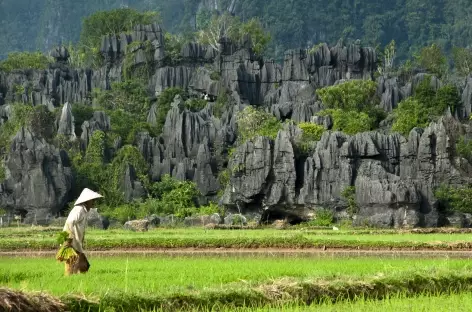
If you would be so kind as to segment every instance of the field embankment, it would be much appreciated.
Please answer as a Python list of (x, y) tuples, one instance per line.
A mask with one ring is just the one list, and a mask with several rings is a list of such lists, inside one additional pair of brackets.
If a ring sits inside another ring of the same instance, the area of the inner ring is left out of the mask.
[[(111, 230), (107, 231), (93, 230), (87, 232), (85, 244), (87, 251), (128, 250), (191, 249), (204, 250), (221, 248), (228, 249), (314, 249), (331, 250), (335, 249), (344, 250), (420, 250), (463, 251), (472, 250), (472, 232), (461, 230), (424, 231), (358, 230), (348, 230), (342, 231), (302, 229), (281, 230), (269, 229), (237, 230), (209, 230), (201, 228), (173, 229), (158, 228), (145, 233), (129, 232), (121, 230)], [(0, 231), (0, 252), (43, 251), (53, 251), (58, 249), (56, 234), (61, 229), (36, 229), (13, 228)]]

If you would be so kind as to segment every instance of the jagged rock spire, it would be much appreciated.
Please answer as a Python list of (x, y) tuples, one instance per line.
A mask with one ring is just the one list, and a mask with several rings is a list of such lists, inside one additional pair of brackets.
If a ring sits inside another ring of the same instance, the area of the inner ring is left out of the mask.
[(74, 122), (74, 118), (72, 112), (72, 106), (71, 106), (68, 101), (63, 107), (60, 120), (59, 122), (58, 133), (59, 135), (63, 135), (70, 138), (70, 139), (75, 140), (76, 138)]

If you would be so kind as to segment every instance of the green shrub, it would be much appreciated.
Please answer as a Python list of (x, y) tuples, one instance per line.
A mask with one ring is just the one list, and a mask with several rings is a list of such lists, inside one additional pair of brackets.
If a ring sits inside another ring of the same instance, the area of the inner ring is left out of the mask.
[(218, 176), (218, 180), (223, 189), (227, 186), (230, 180), (230, 175), (231, 171), (229, 168), (225, 168), (227, 169), (220, 171), (219, 175)]
[(472, 49), (467, 48), (455, 47), (453, 49), (453, 56), (454, 64), (455, 68), (460, 75), (467, 76), (471, 74), (472, 72)]
[(25, 92), (25, 87), (22, 85), (17, 85), (15, 84), (13, 88), (14, 90), (15, 95), (20, 96), (24, 94)]
[(413, 63), (411, 60), (407, 60), (407, 61), (400, 65), (397, 71), (397, 75), (398, 75), (400, 81), (406, 82), (410, 80), (411, 79), (413, 75), (413, 71), (414, 67)]
[(221, 78), (221, 76), (219, 72), (215, 71), (213, 71), (212, 73), (211, 71), (210, 78), (211, 80), (215, 81), (219, 81)]
[(229, 104), (229, 96), (227, 92), (225, 91), (221, 91), (217, 98), (216, 102), (213, 106), (212, 108), (214, 116), (220, 118), (222, 117), (224, 111), (228, 108)]
[(458, 140), (456, 144), (456, 154), (461, 157), (467, 159), (468, 161), (472, 161), (472, 140), (467, 139), (463, 136), (461, 136)]
[(72, 168), (74, 175), (74, 180), (75, 184), (73, 197), (77, 197), (80, 191), (85, 187), (98, 190), (105, 195), (105, 204), (114, 197), (109, 197), (106, 192), (110, 191), (109, 174), (105, 160), (106, 136), (104, 132), (100, 131), (95, 131), (91, 137), (84, 156), (81, 154), (80, 150), (75, 150), (73, 149), (70, 155), (72, 164)]
[(266, 49), (268, 44), (271, 40), (271, 34), (265, 30), (261, 22), (258, 18), (252, 18), (242, 24), (239, 30), (241, 38), (246, 34), (250, 35), (252, 44), (252, 48), (254, 52), (258, 55), (262, 55)]
[[(134, 41), (126, 47), (126, 54), (123, 63), (123, 76), (125, 80), (135, 80), (140, 82), (144, 84), (147, 83), (153, 72), (154, 52), (152, 44), (149, 40), (143, 41)], [(144, 52), (144, 64), (140, 64), (134, 67), (136, 54), (139, 50)]]
[(404, 136), (408, 136), (410, 132), (414, 127), (418, 127), (423, 128), (428, 126), (429, 120), (429, 116), (428, 109), (416, 99), (410, 97), (400, 103), (398, 107), (394, 109), (393, 114), (395, 120), (391, 131), (398, 132)]
[(453, 212), (472, 213), (472, 186), (467, 186), (455, 187), (443, 185), (435, 189), (434, 193), (435, 197), (439, 200), (441, 206), (445, 211), (449, 212)]
[(128, 112), (121, 110), (108, 110), (107, 113), (110, 117), (111, 129), (113, 133), (120, 136), (123, 140), (127, 140), (130, 136), (130, 135), (133, 130), (133, 126), (140, 122), (136, 117), (136, 116)]
[(372, 130), (376, 128), (377, 121), (375, 116), (370, 115), (364, 112), (349, 111), (345, 111), (341, 109), (328, 109), (322, 111), (318, 113), (319, 116), (323, 116), (330, 115), (333, 121), (333, 130), (340, 131), (350, 135), (354, 135), (354, 134)]
[(111, 90), (101, 91), (95, 94), (97, 102), (100, 106), (107, 110), (115, 111), (116, 110), (122, 110), (137, 116), (139, 120), (144, 120), (149, 110), (150, 106), (149, 97), (145, 87), (144, 87), (143, 83), (137, 80), (124, 80), (126, 81), (112, 83), (112, 87)]
[(125, 138), (124, 143), (127, 144), (134, 144), (136, 139), (137, 134), (141, 132), (148, 132), (151, 137), (156, 137), (160, 134), (157, 128), (146, 122), (139, 122), (132, 125), (131, 129), (128, 134)]
[(320, 140), (322, 135), (326, 130), (324, 126), (313, 123), (305, 122), (301, 123), (299, 123), (298, 126), (303, 132), (302, 139), (308, 141), (318, 141)]
[(346, 200), (348, 205), (347, 208), (348, 213), (352, 216), (353, 214), (357, 213), (359, 208), (358, 206), (355, 198), (356, 190), (355, 186), (347, 186), (349, 187), (345, 187), (341, 193), (341, 196)]
[(419, 66), (425, 69), (429, 72), (441, 78), (448, 70), (447, 59), (440, 47), (435, 44), (430, 45), (432, 46), (424, 47), (416, 57), (416, 61)]
[(308, 51), (309, 54), (315, 54), (323, 45), (323, 43), (318, 43), (320, 44), (314, 44)]
[(77, 186), (80, 190), (84, 187), (94, 188), (103, 191), (103, 189), (108, 182), (108, 177), (105, 165), (105, 133), (101, 131), (95, 131), (91, 137), (84, 156), (83, 157), (79, 154), (72, 159), (73, 168), (75, 173)]
[(83, 19), (82, 26), (82, 30), (80, 36), (80, 46), (86, 56), (84, 57), (90, 64), (92, 59), (97, 58), (101, 42), (103, 36), (111, 35), (116, 36), (120, 34), (120, 33), (132, 31), (133, 27), (137, 25), (148, 25), (160, 20), (159, 19), (157, 12), (139, 12), (133, 9), (126, 8), (113, 9), (115, 10), (97, 12)]
[(82, 132), (82, 128), (81, 127), (84, 122), (89, 120), (93, 117), (94, 109), (93, 107), (87, 105), (81, 104), (73, 104), (72, 107), (72, 112), (74, 119), (75, 128), (75, 132), (77, 136), (80, 136)]
[(278, 121), (276, 117), (271, 114), (255, 108), (251, 106), (248, 106), (242, 111), (238, 113), (237, 118), (238, 131), (239, 137), (238, 139), (242, 142), (253, 139), (258, 136), (264, 136), (274, 140), (277, 136), (278, 132), (282, 127), (282, 123)]
[(338, 85), (323, 88), (316, 91), (318, 95), (327, 109), (319, 113), (320, 116), (330, 115), (333, 120), (333, 130), (342, 131), (348, 134), (354, 134), (375, 129), (380, 121), (385, 117), (385, 113), (377, 107), (379, 100), (376, 94), (376, 83), (369, 80), (351, 80)]
[(84, 160), (85, 162), (103, 164), (105, 161), (105, 136), (106, 136), (104, 132), (99, 130), (94, 132), (91, 137), (88, 145), (86, 151)]
[(307, 155), (314, 151), (313, 150), (315, 146), (315, 142), (320, 141), (322, 134), (327, 130), (322, 126), (314, 123), (304, 122), (297, 125), (303, 132), (302, 136), (299, 142), (297, 142), (296, 147), (299, 151), (298, 155)]
[(429, 123), (443, 114), (449, 106), (453, 112), (460, 106), (461, 100), (459, 96), (459, 92), (455, 86), (451, 85), (446, 85), (440, 88), (436, 92), (431, 86), (431, 76), (428, 76), (419, 84), (415, 90), (414, 96), (408, 98), (402, 101), (396, 109), (394, 109), (393, 114), (395, 121), (392, 127), (392, 131), (395, 131), (407, 136), (411, 130), (415, 127), (423, 128), (428, 126)]
[(29, 121), (28, 125), (32, 132), (41, 137), (46, 139), (50, 139), (53, 137), (55, 129), (54, 128), (55, 121), (55, 117), (53, 113), (44, 105), (35, 106), (28, 117)]
[(182, 35), (174, 34), (168, 33), (170, 32), (165, 32), (164, 37), (165, 46), (166, 52), (165, 63), (170, 66), (175, 65), (182, 61), (182, 57), (181, 52), (183, 46), (186, 40)]
[(334, 222), (334, 215), (332, 211), (328, 209), (324, 209), (316, 211), (315, 216), (316, 214), (315, 219), (314, 219), (307, 223), (312, 226), (329, 226), (333, 224)]
[(134, 203), (130, 203), (121, 205), (113, 207), (105, 206), (100, 209), (102, 215), (119, 222), (122, 224), (130, 220), (133, 220), (137, 218), (140, 218), (139, 214), (140, 208), (139, 204), (132, 202)]
[(200, 29), (197, 33), (197, 38), (198, 42), (209, 46), (218, 51), (218, 43), (220, 39), (222, 29), (225, 33), (225, 37), (230, 38), (234, 42), (238, 42), (247, 35), (251, 36), (252, 48), (256, 54), (261, 55), (266, 48), (271, 38), (270, 34), (265, 31), (261, 23), (257, 18), (253, 18), (243, 24), (238, 17), (235, 17), (228, 13), (222, 14), (214, 14), (209, 20), (205, 22), (205, 26)]
[(436, 92), (431, 85), (431, 82), (432, 78), (430, 75), (426, 75), (422, 81), (418, 84), (414, 90), (414, 98), (417, 100), (426, 107), (433, 107), (434, 105)]
[(211, 215), (217, 213), (221, 215), (224, 215), (224, 210), (217, 205), (216, 203), (212, 202), (211, 202), (206, 206), (200, 207), (198, 210), (198, 215)]
[(14, 70), (27, 69), (36, 69), (40, 70), (45, 69), (52, 63), (52, 60), (40, 52), (13, 52), (8, 55), (7, 59), (0, 62), (0, 71), (10, 72)]
[(67, 47), (69, 54), (68, 64), (73, 68), (84, 68), (85, 66), (85, 60), (86, 56), (84, 51), (85, 50), (80, 48), (76, 45), (72, 44), (70, 41)]
[(12, 114), (9, 120), (0, 126), (0, 149), (4, 149), (9, 148), (12, 139), (21, 128), (22, 127), (26, 127), (36, 134), (46, 139), (51, 139), (54, 132), (55, 119), (54, 114), (49, 111), (46, 106), (40, 105), (34, 107), (26, 104), (12, 104)]
[[(5, 181), (6, 177), (6, 170), (5, 166), (4, 161), (1, 161), (0, 164), (0, 182), (1, 182)], [(0, 211), (0, 216), (2, 215), (1, 212), (1, 208)]]
[(207, 101), (203, 99), (193, 98), (192, 99), (188, 99), (185, 103), (185, 107), (191, 111), (196, 112), (197, 112), (205, 108), (207, 104)]
[(377, 85), (374, 81), (366, 80), (351, 80), (340, 84), (323, 88), (316, 90), (317, 95), (319, 96), (325, 108), (332, 109), (352, 110), (360, 112), (363, 111), (368, 111), (376, 105), (378, 104), (379, 100), (376, 94)]
[(160, 132), (163, 129), (168, 111), (171, 109), (171, 105), (176, 95), (180, 95), (183, 99), (185, 96), (185, 91), (179, 88), (166, 88), (160, 95), (158, 101), (156, 117), (157, 121), (157, 128)]
[(461, 100), (459, 90), (453, 85), (449, 84), (439, 88), (435, 96), (435, 103), (434, 107), (433, 114), (437, 115), (441, 115), (445, 112), (448, 107), (451, 107), (451, 112), (454, 113), (458, 109), (461, 104)]
[(125, 145), (119, 150), (117, 154), (112, 161), (110, 166), (111, 180), (109, 184), (114, 191), (119, 191), (121, 181), (125, 173), (125, 169), (130, 165), (134, 168), (136, 175), (141, 182), (145, 186), (149, 184), (149, 180), (148, 173), (149, 167), (147, 163), (143, 157), (141, 153), (135, 146), (129, 145)]
[(185, 217), (197, 213), (196, 203), (199, 195), (201, 195), (198, 190), (195, 183), (188, 181), (180, 181), (173, 178), (168, 175), (164, 175), (161, 181), (151, 185), (149, 189), (151, 195), (155, 200), (148, 201), (151, 206), (150, 209), (159, 213), (168, 214), (173, 214), (179, 217)]

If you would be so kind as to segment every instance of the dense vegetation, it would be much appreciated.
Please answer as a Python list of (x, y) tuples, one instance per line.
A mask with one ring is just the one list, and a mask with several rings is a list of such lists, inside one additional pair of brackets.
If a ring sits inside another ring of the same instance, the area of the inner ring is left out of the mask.
[(8, 54), (8, 57), (4, 60), (0, 62), (0, 71), (10, 72), (17, 69), (46, 69), (50, 62), (51, 64), (51, 59), (45, 56), (43, 53), (39, 52), (29, 53), (31, 52), (13, 52)]
[[(352, 39), (360, 39), (366, 44), (384, 46), (394, 38), (398, 46), (398, 55), (403, 59), (416, 52), (422, 47), (437, 42), (442, 47), (448, 50), (472, 41), (472, 24), (468, 12), (472, 11), (472, 2), (465, 0), (418, 0), (380, 1), (376, 0), (358, 1), (299, 0), (289, 2), (278, 0), (237, 0), (236, 13), (245, 22), (257, 16), (263, 25), (269, 29), (273, 39), (269, 46), (268, 53), (281, 61), (285, 50), (289, 48), (308, 47), (323, 40), (334, 44), (339, 38)], [(0, 11), (3, 17), (0, 23), (0, 29), (4, 39), (0, 43), (0, 56), (5, 57), (9, 51), (36, 50), (47, 50), (60, 41), (78, 42), (80, 37), (81, 19), (96, 11), (117, 8), (123, 4), (122, 0), (69, 2), (57, 0), (20, 0), (0, 2)], [(203, 10), (197, 13), (201, 1), (195, 0), (156, 1), (136, 0), (129, 0), (126, 5), (139, 10), (159, 10), (165, 28), (172, 32), (184, 31), (193, 31), (206, 23), (213, 7), (200, 6)], [(218, 9), (226, 9), (231, 1), (227, 0), (218, 0)]]
[(395, 120), (391, 131), (395, 131), (407, 136), (414, 127), (422, 128), (427, 127), (429, 123), (445, 113), (449, 106), (453, 113), (459, 106), (461, 102), (459, 91), (454, 85), (445, 85), (436, 90), (431, 85), (431, 77), (429, 76), (418, 85), (415, 91), (414, 95), (401, 102), (398, 107), (393, 113)]
[(376, 83), (372, 81), (362, 80), (353, 80), (333, 86), (323, 88), (317, 90), (317, 94), (327, 109), (317, 114), (320, 116), (331, 116), (333, 123), (333, 130), (342, 131), (348, 134), (354, 134), (375, 129), (380, 121), (386, 116), (377, 106), (380, 101), (376, 95)]

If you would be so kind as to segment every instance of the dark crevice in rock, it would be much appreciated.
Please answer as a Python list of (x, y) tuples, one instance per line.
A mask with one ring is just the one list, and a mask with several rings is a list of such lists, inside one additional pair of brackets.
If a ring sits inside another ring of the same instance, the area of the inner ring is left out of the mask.
[(299, 224), (304, 221), (307, 221), (298, 215), (297, 215), (286, 210), (285, 207), (277, 208), (278, 207), (273, 207), (271, 208), (263, 211), (263, 212), (260, 219), (262, 224), (272, 224), (274, 221), (279, 220), (286, 220), (289, 224), (294, 225)]

